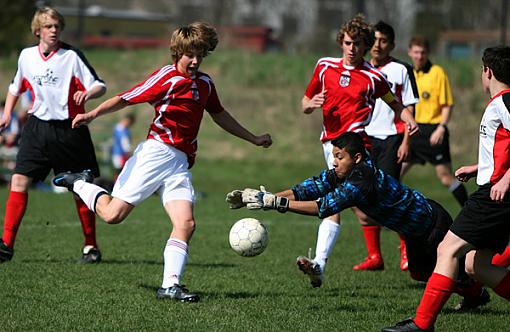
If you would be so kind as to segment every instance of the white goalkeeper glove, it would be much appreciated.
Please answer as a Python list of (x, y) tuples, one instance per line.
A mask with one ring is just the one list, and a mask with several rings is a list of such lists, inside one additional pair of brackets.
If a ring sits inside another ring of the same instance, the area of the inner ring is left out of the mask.
[(238, 209), (243, 207), (247, 205), (243, 203), (242, 199), (242, 195), (243, 191), (239, 190), (232, 190), (234, 191), (228, 193), (226, 197), (226, 201), (229, 205), (230, 209)]
[(270, 209), (274, 209), (282, 213), (286, 212), (288, 210), (289, 202), (288, 198), (284, 197), (280, 197), (266, 191), (265, 186), (260, 186), (260, 190), (252, 189), (247, 187), (242, 193), (242, 201), (246, 206), (249, 210), (263, 209), (265, 210)]

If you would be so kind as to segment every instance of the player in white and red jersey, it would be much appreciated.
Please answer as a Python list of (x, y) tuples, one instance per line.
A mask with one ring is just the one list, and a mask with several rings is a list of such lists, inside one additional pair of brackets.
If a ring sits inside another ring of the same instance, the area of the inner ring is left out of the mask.
[[(384, 100), (408, 126), (412, 135), (418, 130), (412, 114), (397, 101), (391, 91), (390, 87), (383, 74), (362, 58), (374, 43), (374, 35), (370, 25), (365, 22), (363, 16), (359, 15), (342, 26), (337, 35), (337, 43), (342, 48), (343, 54), (342, 58), (323, 58), (319, 60), (315, 68), (313, 75), (302, 100), (302, 109), (305, 114), (310, 114), (317, 108), (321, 107), (323, 112), (323, 129), (321, 137), (324, 153), (328, 168), (333, 168), (333, 158), (331, 141), (343, 133), (350, 131), (359, 133), (363, 137), (366, 147), (370, 149), (370, 142), (364, 128), (370, 123), (374, 105), (377, 98)], [(309, 275), (313, 287), (319, 287), (322, 283), (322, 275), (329, 255), (340, 232), (340, 216), (336, 214), (323, 220), (319, 227), (315, 256), (313, 260), (303, 256), (298, 257), (297, 264), (304, 273)], [(368, 218), (359, 209), (353, 208), (358, 218)], [(306, 268), (310, 266), (314, 269)]]
[(197, 148), (197, 137), (204, 110), (206, 110), (216, 123), (226, 131), (258, 146), (268, 147), (273, 143), (269, 134), (255, 136), (236, 121), (222, 106), (216, 92), (215, 86), (210, 76), (198, 70), (203, 58), (215, 49), (218, 41), (216, 30), (206, 23), (196, 22), (173, 31), (170, 47), (174, 63), (158, 70), (137, 86), (106, 101), (90, 112), (77, 116), (73, 122), (73, 128), (87, 124), (98, 116), (116, 111), (137, 103), (147, 102), (154, 106), (155, 114), (146, 141), (138, 145), (133, 155), (127, 162), (115, 183), (111, 196), (102, 188), (89, 182), (88, 172), (76, 173), (64, 173), (56, 176), (53, 181), (57, 186), (64, 186), (76, 193), (86, 202), (90, 210), (94, 211), (108, 223), (114, 224), (122, 222), (136, 205), (157, 191), (160, 195), (165, 209), (172, 222), (173, 228), (164, 251), (164, 270), (162, 286), (157, 291), (157, 298), (167, 298), (185, 302), (199, 302), (199, 296), (188, 291), (180, 282), (188, 256), (188, 245), (195, 227), (193, 208), (195, 197), (189, 169), (194, 164)]
[[(8, 90), (4, 114), (0, 122), (0, 131), (9, 123), (13, 109), (22, 93), (29, 89), (34, 101), (28, 111), (30, 116), (23, 130), (15, 168), (12, 176), (4, 221), (4, 230), (0, 244), (0, 262), (12, 259), (16, 235), (28, 203), (28, 189), (32, 182), (43, 181), (52, 169), (55, 174), (65, 171), (80, 171), (84, 169), (91, 169), (94, 176), (99, 176), (99, 169), (89, 131), (86, 127), (75, 130), (71, 128), (71, 121), (78, 114), (84, 112), (84, 105), (89, 99), (99, 97), (105, 93), (106, 87), (80, 51), (60, 41), (60, 36), (65, 24), (63, 16), (52, 8), (46, 7), (37, 10), (32, 21), (32, 31), (39, 39), (38, 45), (24, 49), (19, 56), (17, 72)], [(101, 259), (101, 254), (97, 247), (95, 229), (95, 216), (78, 197), (74, 198), (85, 238), (83, 253), (81, 259), (81, 263), (98, 263)]]
[[(375, 165), (399, 181), (403, 161), (407, 158), (409, 151), (409, 136), (405, 129), (405, 124), (386, 103), (377, 98), (375, 105), (372, 118), (366, 130), (372, 144), (371, 158)], [(414, 106), (419, 100), (418, 93), (412, 67), (411, 66), (392, 57), (391, 53), (395, 46), (395, 33), (392, 27), (384, 21), (380, 21), (374, 25), (375, 41), (371, 51), (371, 64), (383, 73), (390, 84), (391, 90), (395, 96), (410, 112), (414, 113)], [(353, 270), (380, 270), (385, 268), (380, 244), (380, 235), (381, 227), (369, 218), (360, 220), (368, 254), (364, 261), (354, 266)], [(400, 267), (403, 271), (408, 269), (408, 261), (404, 238), (400, 234), (400, 250), (401, 254)]]
[(485, 49), (482, 59), (483, 64), (482, 83), (484, 90), (490, 94), (491, 99), (485, 110), (480, 124), (478, 164), (459, 168), (454, 174), (460, 181), (466, 181), (475, 176), (479, 188), (468, 199), (438, 249), (438, 257), (435, 269), (428, 282), (414, 319), (407, 319), (394, 326), (383, 329), (383, 331), (433, 331), (435, 322), (440, 311), (449, 298), (456, 285), (455, 280), (459, 266), (459, 258), (466, 256), (466, 270), (475, 279), (492, 288), (495, 293), (510, 301), (510, 271), (503, 267), (495, 266), (492, 261), (495, 252), (503, 252), (508, 243), (510, 234), (510, 114), (510, 47), (493, 47)]

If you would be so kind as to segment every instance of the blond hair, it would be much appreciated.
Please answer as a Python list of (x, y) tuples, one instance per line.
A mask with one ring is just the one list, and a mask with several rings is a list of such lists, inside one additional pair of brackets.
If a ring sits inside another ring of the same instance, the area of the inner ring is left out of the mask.
[(337, 34), (336, 41), (339, 46), (342, 47), (344, 36), (347, 33), (352, 39), (360, 38), (364, 43), (367, 48), (367, 51), (370, 50), (374, 43), (375, 39), (373, 28), (369, 23), (365, 22), (365, 17), (361, 14), (357, 14), (353, 19), (348, 22), (344, 23), (340, 29)]
[(63, 16), (59, 12), (54, 9), (50, 7), (43, 7), (38, 9), (37, 9), (33, 17), (31, 24), (31, 30), (34, 35), (38, 37), (40, 30), (45, 22), (47, 17), (53, 18), (53, 19), (57, 20), (60, 26), (61, 31), (65, 28), (65, 21)]
[(204, 22), (195, 22), (186, 26), (182, 26), (174, 31), (171, 37), (170, 50), (174, 62), (177, 62), (183, 54), (191, 53), (200, 55), (204, 57), (210, 54), (216, 47), (218, 43), (218, 35), (215, 28), (209, 24)]

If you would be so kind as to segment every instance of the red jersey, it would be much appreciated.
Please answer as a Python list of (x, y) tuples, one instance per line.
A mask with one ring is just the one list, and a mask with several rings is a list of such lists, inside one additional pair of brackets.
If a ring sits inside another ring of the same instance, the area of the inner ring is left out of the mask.
[(325, 102), (322, 107), (323, 111), (323, 129), (320, 141), (325, 142), (333, 139), (345, 132), (351, 131), (360, 133), (364, 138), (366, 146), (371, 146), (365, 131), (365, 126), (369, 124), (376, 99), (385, 95), (390, 91), (390, 87), (383, 74), (368, 63), (364, 61), (359, 65), (355, 67), (345, 65), (342, 58), (328, 58), (320, 58), (316, 66), (311, 80), (305, 92), (305, 96), (311, 98), (322, 91), (327, 90)]
[(510, 167), (510, 90), (504, 90), (493, 96), (486, 108), (481, 121), (480, 128), (477, 184), (481, 186), (490, 183), (492, 186), (500, 180)]
[(154, 139), (172, 146), (186, 153), (188, 157), (189, 167), (193, 165), (196, 156), (197, 146), (197, 137), (204, 109), (211, 113), (218, 113), (224, 110), (217, 95), (215, 87), (211, 79), (206, 73), (198, 72), (194, 77), (178, 72), (175, 65), (168, 65), (156, 71), (144, 81), (131, 89), (117, 96), (132, 104), (147, 102), (155, 108), (155, 116), (148, 132), (147, 139)]

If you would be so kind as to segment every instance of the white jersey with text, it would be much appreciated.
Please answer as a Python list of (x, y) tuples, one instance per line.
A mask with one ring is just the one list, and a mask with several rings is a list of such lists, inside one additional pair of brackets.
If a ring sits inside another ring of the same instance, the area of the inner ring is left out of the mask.
[(480, 128), (480, 133), (477, 182), (478, 185), (484, 185), (489, 183), (493, 185), (499, 181), (510, 167), (510, 90), (503, 90), (492, 98), (486, 108), (481, 121)]
[[(411, 66), (394, 58), (390, 57), (386, 63), (381, 66), (375, 67), (384, 74), (391, 87), (391, 89), (397, 100), (405, 106), (414, 105), (419, 101), (419, 96), (413, 70)], [(385, 139), (390, 136), (398, 134), (403, 134), (405, 130), (405, 124), (385, 102), (379, 98), (376, 100), (372, 116), (371, 121), (365, 128), (368, 135), (379, 139)]]
[(83, 105), (77, 106), (73, 99), (74, 93), (78, 91), (86, 91), (98, 85), (104, 86), (103, 81), (99, 78), (82, 53), (78, 50), (65, 43), (61, 43), (59, 49), (46, 55), (42, 54), (38, 45), (23, 49), (18, 60), (18, 68), (15, 76), (9, 87), (9, 92), (15, 96), (19, 96), (28, 89), (32, 95), (33, 101), (29, 113), (44, 121), (73, 119), (77, 114), (86, 112)]

